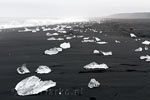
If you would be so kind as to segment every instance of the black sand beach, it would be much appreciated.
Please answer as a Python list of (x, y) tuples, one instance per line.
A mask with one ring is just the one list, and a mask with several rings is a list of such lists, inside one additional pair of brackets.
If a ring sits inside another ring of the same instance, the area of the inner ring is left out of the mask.
[[(102, 40), (108, 42), (108, 44), (101, 45), (96, 43), (83, 43), (81, 42), (83, 38), (74, 38), (69, 40), (59, 41), (48, 41), (46, 34), (48, 32), (52, 33), (56, 31), (42, 31), (41, 27), (39, 27), (40, 31), (34, 33), (30, 32), (18, 32), (18, 30), (23, 30), (24, 28), (2, 30), (0, 33), (0, 98), (3, 100), (68, 100), (150, 100), (150, 63), (140, 59), (140, 56), (150, 55), (150, 51), (135, 52), (134, 50), (140, 47), (145, 47), (140, 43), (146, 40), (150, 40), (150, 20), (129, 20), (109, 20), (102, 23), (90, 22), (92, 23), (82, 23), (68, 24), (74, 28), (67, 30), (67, 33), (60, 33), (59, 36), (54, 36), (64, 38), (64, 35), (70, 36), (75, 35), (82, 35), (85, 37), (98, 37)], [(42, 80), (52, 80), (57, 83), (56, 87), (52, 88), (49, 91), (41, 93), (37, 95), (29, 96), (22, 97), (17, 95), (14, 89), (17, 83), (23, 79), (33, 75), (39, 76)], [(56, 55), (45, 55), (44, 52), (46, 50), (54, 47), (58, 47), (62, 42), (70, 42), (71, 48), (63, 51)], [(89, 71), (82, 68), (86, 65), (94, 61), (100, 64), (104, 63), (108, 65), (109, 69), (105, 71)], [(52, 70), (52, 72), (48, 74), (40, 75), (34, 72), (39, 65), (45, 65), (49, 66)], [(19, 75), (16, 70), (19, 67), (25, 62), (31, 73), (23, 75)], [(87, 85), (91, 78), (95, 78), (97, 80), (101, 83), (100, 87), (91, 89)], [(94, 49), (105, 51), (110, 51), (114, 52), (112, 56), (106, 56), (93, 54)], [(70, 92), (60, 94), (57, 92), (61, 89)], [(138, 38), (131, 38), (129, 33), (134, 33)], [(46, 28), (56, 27), (56, 25), (51, 25)], [(115, 39), (121, 42), (119, 43), (115, 43)], [(98, 32), (94, 32), (89, 29), (94, 29)], [(136, 42), (135, 39), (142, 39)], [(85, 32), (86, 28), (88, 30)], [(53, 93), (49, 92), (53, 91)], [(102, 31), (102, 33), (99, 32)]]

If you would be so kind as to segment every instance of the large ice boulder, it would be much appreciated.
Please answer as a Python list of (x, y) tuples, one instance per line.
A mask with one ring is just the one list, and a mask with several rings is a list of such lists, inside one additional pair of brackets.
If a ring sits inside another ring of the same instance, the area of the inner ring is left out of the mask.
[(95, 80), (97, 79), (92, 78), (88, 84), (88, 87), (91, 88), (99, 87), (100, 85), (101, 84), (97, 81)]
[(57, 54), (62, 51), (62, 48), (56, 47), (52, 48), (48, 50), (44, 50), (46, 51), (44, 53), (48, 55), (53, 55)]
[(48, 66), (42, 65), (40, 66), (36, 69), (36, 72), (39, 74), (46, 74), (51, 72), (51, 70)]
[(67, 49), (71, 47), (70, 43), (69, 42), (65, 42), (61, 44), (60, 43), (60, 47), (64, 49)]
[(32, 95), (37, 94), (41, 92), (45, 91), (50, 88), (56, 86), (56, 82), (54, 82), (51, 80), (43, 81), (39, 78), (36, 76), (32, 76), (28, 77), (19, 82), (16, 86), (15, 89), (16, 90), (18, 95), (23, 96)]
[(109, 68), (106, 64), (102, 63), (104, 64), (99, 64), (95, 62), (93, 62), (89, 64), (84, 66), (83, 68), (86, 69), (108, 69)]
[(30, 73), (29, 69), (26, 67), (26, 64), (21, 65), (23, 66), (17, 68), (17, 72), (20, 74), (23, 74)]

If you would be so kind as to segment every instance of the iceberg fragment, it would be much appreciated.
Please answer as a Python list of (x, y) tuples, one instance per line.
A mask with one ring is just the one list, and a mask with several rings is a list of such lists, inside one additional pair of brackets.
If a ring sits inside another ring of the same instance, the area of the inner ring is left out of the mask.
[(150, 41), (145, 40), (145, 41), (141, 43), (145, 45), (150, 45)]
[(142, 47), (138, 47), (140, 48), (135, 49), (135, 52), (139, 52), (143, 50)]
[(50, 88), (56, 86), (56, 82), (54, 82), (51, 80), (43, 81), (36, 76), (31, 76), (29, 77), (28, 77), (19, 82), (16, 86), (15, 89), (16, 90), (18, 95), (23, 96), (32, 95), (37, 94), (41, 92), (45, 91)]
[(60, 40), (58, 41), (63, 40), (65, 40), (63, 38), (59, 38), (52, 37), (50, 38), (46, 39), (48, 40), (52, 40), (50, 41), (56, 40)]
[(130, 36), (133, 38), (137, 37), (136, 36), (135, 34), (131, 33), (130, 32)]
[(135, 39), (135, 41), (140, 41), (142, 39)]
[(49, 31), (53, 29), (49, 28), (42, 27), (43, 31)]
[(38, 32), (36, 30), (32, 30), (32, 33)]
[(68, 38), (68, 40), (73, 38), (71, 37), (66, 37), (67, 40)]
[(89, 37), (85, 37), (82, 39), (86, 40), (90, 38)]
[(54, 55), (62, 51), (62, 48), (56, 47), (52, 48), (48, 50), (44, 50), (46, 51), (43, 53), (50, 55)]
[(65, 42), (61, 44), (60, 43), (60, 47), (64, 49), (67, 49), (71, 47), (70, 43), (69, 42)]
[(115, 39), (115, 43), (120, 43), (120, 41), (116, 40)]
[(101, 39), (97, 37), (95, 37), (96, 42), (97, 41), (101, 41)]
[(57, 33), (48, 33), (50, 32), (46, 33), (46, 36), (55, 36), (60, 34)]
[(98, 50), (94, 50), (93, 53), (95, 54), (99, 54), (101, 52)]
[(109, 42), (97, 42), (97, 44), (107, 44)]
[(78, 35), (77, 38), (83, 38), (85, 36), (81, 35)]
[(140, 59), (146, 59), (146, 61), (150, 61), (150, 56), (148, 55), (144, 56), (140, 56)]
[(97, 79), (92, 78), (88, 84), (88, 87), (91, 88), (99, 87), (100, 85), (101, 84), (97, 81), (95, 80)]
[(42, 65), (40, 66), (36, 69), (36, 73), (41, 74), (46, 74), (51, 72), (51, 70), (48, 66)]
[(26, 64), (21, 65), (23, 66), (17, 68), (17, 72), (20, 74), (23, 74), (30, 73), (29, 69), (26, 67)]
[(103, 33), (103, 31), (99, 31), (99, 33)]
[(96, 42), (93, 40), (86, 40), (88, 39), (81, 41), (83, 42)]
[(108, 56), (112, 55), (112, 52), (111, 51), (107, 52), (105, 52), (101, 51), (101, 52), (104, 56)]
[(84, 66), (83, 68), (86, 69), (108, 69), (109, 68), (106, 64), (102, 63), (104, 64), (98, 64), (95, 62), (93, 62), (89, 64)]
[(148, 47), (146, 45), (144, 49), (147, 50), (148, 50)]
[(56, 32), (63, 33), (67, 33), (67, 31), (63, 30), (59, 30)]

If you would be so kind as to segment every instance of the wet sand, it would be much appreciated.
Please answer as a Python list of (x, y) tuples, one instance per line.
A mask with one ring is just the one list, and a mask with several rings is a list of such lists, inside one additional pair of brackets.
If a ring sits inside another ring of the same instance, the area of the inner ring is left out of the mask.
[[(150, 21), (141, 23), (142, 22), (127, 20), (117, 20), (113, 21), (108, 21), (104, 23), (100, 24), (96, 23), (88, 23), (81, 25), (85, 27), (78, 27), (82, 24), (77, 23), (78, 26), (74, 27), (73, 30), (68, 31), (66, 34), (70, 37), (70, 34), (77, 35), (82, 35), (85, 37), (99, 37), (101, 40), (109, 42), (106, 44), (102, 45), (94, 43), (82, 43), (83, 38), (75, 38), (70, 40), (58, 41), (48, 41), (46, 34), (48, 32), (52, 33), (54, 31), (48, 31), (46, 32), (42, 31), (41, 26), (39, 32), (31, 33), (33, 32), (18, 32), (18, 30), (23, 30), (23, 28), (3, 30), (0, 34), (0, 97), (4, 100), (55, 100), (114, 100), (149, 100), (150, 96), (149, 94), (150, 88), (150, 63), (139, 59), (141, 56), (150, 54), (150, 51), (135, 52), (134, 50), (140, 47), (145, 47), (140, 43), (145, 40), (150, 40), (149, 37), (150, 30), (148, 30), (150, 25)], [(22, 97), (15, 94), (14, 88), (18, 82), (27, 77), (31, 76), (35, 75), (44, 80), (52, 80), (57, 83), (56, 87), (50, 89), (56, 93), (45, 92), (38, 95)], [(71, 42), (71, 48), (64, 50), (60, 53), (56, 55), (49, 56), (44, 54), (45, 50), (50, 48), (57, 47), (64, 42)], [(103, 63), (107, 64), (110, 68), (105, 71), (87, 71), (82, 67), (94, 61), (98, 63)], [(52, 70), (52, 72), (48, 74), (42, 75), (35, 73), (36, 68), (40, 65), (45, 65), (49, 66)], [(19, 67), (26, 62), (28, 68), (31, 72), (30, 74), (20, 75), (16, 72), (17, 67)], [(87, 85), (91, 78), (94, 78), (100, 82), (101, 86), (97, 88), (90, 89)], [(104, 51), (112, 51), (114, 55), (110, 56), (106, 56), (93, 54), (93, 49), (98, 49)], [(79, 29), (83, 30), (90, 29), (96, 29), (98, 32), (93, 32), (89, 30), (85, 32), (75, 31), (75, 29)], [(138, 38), (142, 39), (139, 41), (135, 41), (135, 39), (130, 37), (131, 32), (137, 35), (137, 39)], [(70, 92), (64, 93), (63, 91), (61, 95), (57, 91), (60, 89)], [(64, 38), (65, 33), (61, 33), (58, 37)], [(122, 43), (115, 43), (115, 39), (121, 42)], [(99, 33), (98, 31), (103, 31), (103, 33)], [(73, 91), (78, 91), (77, 94)], [(72, 23), (70, 26), (74, 26)], [(53, 26), (47, 26), (50, 27), (55, 27)]]

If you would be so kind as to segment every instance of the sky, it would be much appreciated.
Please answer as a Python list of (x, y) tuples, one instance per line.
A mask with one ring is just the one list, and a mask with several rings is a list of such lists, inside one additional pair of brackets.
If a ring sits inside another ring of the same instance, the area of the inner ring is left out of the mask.
[(75, 16), (86, 17), (98, 17), (105, 16), (117, 13), (123, 13), (142, 12), (150, 12), (150, 0), (0, 0), (0, 17), (71, 17)]

